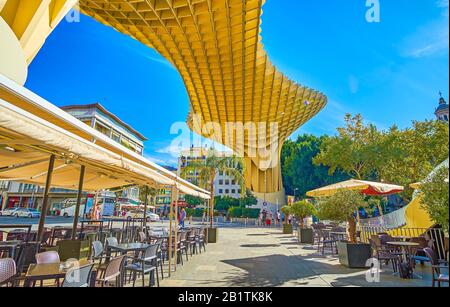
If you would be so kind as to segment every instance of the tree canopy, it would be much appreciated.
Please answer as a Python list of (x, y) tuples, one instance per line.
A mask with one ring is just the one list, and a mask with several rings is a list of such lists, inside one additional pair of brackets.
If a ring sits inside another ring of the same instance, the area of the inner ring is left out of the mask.
[[(283, 183), (288, 195), (305, 196), (307, 192), (316, 188), (339, 182), (350, 178), (350, 176), (337, 169), (332, 175), (329, 175), (329, 167), (321, 165), (314, 165), (313, 159), (320, 151), (321, 145), (329, 138), (325, 136), (319, 137), (307, 134), (298, 136), (296, 141), (287, 140), (283, 148), (281, 156), (281, 162), (283, 178)], [(298, 189), (295, 194), (294, 189)]]
[(361, 193), (349, 190), (341, 190), (332, 196), (322, 201), (319, 206), (318, 217), (323, 220), (331, 220), (339, 223), (348, 222), (350, 238), (352, 242), (356, 242), (356, 212), (361, 208), (366, 208), (368, 204)]
[(449, 156), (449, 127), (447, 123), (436, 121), (413, 122), (412, 127), (401, 130), (396, 125), (385, 131), (380, 131), (372, 124), (365, 124), (361, 115), (352, 116), (348, 114), (345, 119), (346, 125), (338, 129), (338, 135), (324, 140), (320, 147), (320, 152), (313, 160), (315, 165), (329, 167), (329, 174), (332, 175), (342, 171), (355, 179), (370, 180), (393, 183), (404, 186), (405, 190), (402, 194), (405, 201), (410, 202), (413, 190), (408, 185), (422, 180), (437, 166)]
[(422, 203), (425, 210), (429, 213), (431, 218), (444, 229), (447, 234), (449, 230), (449, 185), (448, 181), (449, 175), (449, 170), (448, 166), (439, 168), (437, 172), (428, 180), (424, 182), (421, 186), (422, 198)]
[(293, 204), (290, 208), (290, 214), (291, 214), (297, 218), (300, 223), (301, 228), (304, 228), (304, 219), (306, 218), (317, 214), (317, 210), (313, 204), (309, 202), (304, 200), (304, 201), (297, 202)]

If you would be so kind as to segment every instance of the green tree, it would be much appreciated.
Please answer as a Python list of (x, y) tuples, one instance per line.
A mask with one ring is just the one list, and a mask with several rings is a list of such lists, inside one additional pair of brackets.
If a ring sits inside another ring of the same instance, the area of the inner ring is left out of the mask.
[(400, 130), (395, 126), (383, 133), (382, 137), (379, 143), (380, 153), (375, 163), (376, 164), (377, 176), (380, 181), (390, 182), (405, 186), (405, 191), (401, 194), (406, 202), (411, 201), (413, 190), (408, 186), (412, 183), (421, 181), (443, 161), (449, 157), (449, 128), (448, 124), (438, 121), (424, 121), (422, 122), (413, 122), (413, 126), (404, 130)]
[(317, 214), (317, 210), (313, 204), (305, 200), (303, 201), (297, 202), (292, 205), (290, 209), (291, 214), (295, 216), (298, 220), (300, 222), (300, 226), (303, 230), (304, 226), (304, 219), (308, 217), (313, 216)]
[(158, 194), (158, 190), (157, 189), (144, 186), (139, 186), (139, 200), (143, 203), (145, 203), (147, 198), (150, 202), (150, 199), (154, 198)]
[[(317, 165), (313, 163), (313, 158), (319, 154), (321, 145), (328, 137), (326, 136), (318, 137), (306, 134), (300, 136), (294, 141), (288, 140), (283, 147), (281, 158), (281, 162), (284, 188), (289, 195), (294, 195), (304, 197), (308, 191), (312, 190), (318, 187), (324, 186), (346, 180), (351, 177), (344, 173), (338, 169), (333, 175), (329, 176), (329, 167), (321, 165)], [(294, 194), (294, 189), (298, 190)]]
[(214, 214), (215, 210), (215, 201), (214, 194), (215, 196), (214, 182), (217, 175), (221, 172), (227, 173), (234, 177), (237, 183), (243, 188), (240, 189), (244, 192), (245, 182), (243, 174), (245, 173), (243, 160), (235, 156), (229, 157), (225, 157), (218, 155), (216, 151), (210, 150), (204, 162), (194, 162), (184, 168), (181, 175), (184, 177), (191, 173), (198, 173), (199, 184), (205, 189), (210, 191), (211, 195), (213, 196), (210, 202), (211, 227), (213, 227)]
[(395, 126), (385, 131), (380, 131), (372, 124), (365, 124), (361, 115), (352, 116), (346, 115), (346, 125), (338, 130), (338, 135), (334, 137), (325, 139), (320, 148), (320, 152), (313, 160), (316, 165), (328, 166), (331, 175), (337, 171), (342, 170), (355, 179), (372, 180), (397, 184), (405, 187), (405, 191), (401, 194), (405, 202), (411, 201), (413, 190), (408, 186), (412, 183), (420, 181), (424, 178), (449, 155), (449, 128), (448, 124), (438, 121), (413, 122), (412, 127), (402, 130)]
[(281, 212), (284, 214), (285, 218), (284, 221), (286, 225), (288, 222), (288, 217), (291, 213), (291, 207), (289, 206), (284, 206), (281, 208)]
[(428, 212), (433, 221), (434, 221), (442, 227), (447, 234), (449, 233), (449, 185), (448, 181), (449, 175), (449, 169), (447, 165), (438, 169), (429, 180), (427, 180), (421, 185), (422, 199), (423, 208)]
[(193, 196), (189, 195), (185, 195), (185, 200), (188, 205), (188, 206), (193, 207), (199, 206), (203, 204), (204, 204), (204, 200), (198, 197)]
[(357, 243), (356, 230), (357, 221), (356, 212), (361, 208), (365, 208), (368, 206), (362, 194), (354, 191), (345, 190), (341, 190), (334, 195), (326, 199), (319, 204), (318, 217), (323, 220), (331, 220), (339, 223), (348, 222), (348, 230), (351, 243)]
[(223, 212), (227, 212), (231, 207), (239, 207), (240, 204), (239, 199), (234, 198), (227, 196), (216, 196), (215, 199), (215, 206), (216, 210)]
[(241, 207), (245, 208), (257, 205), (258, 201), (256, 197), (254, 196), (250, 190), (246, 189), (245, 197), (244, 195), (239, 201)]
[(323, 165), (329, 167), (329, 174), (332, 175), (339, 169), (341, 169), (352, 177), (358, 179), (370, 179), (375, 170), (375, 161), (379, 152), (377, 144), (380, 137), (380, 133), (375, 126), (371, 124), (365, 125), (362, 117), (359, 113), (355, 116), (348, 114), (345, 117), (345, 126), (337, 129), (339, 135), (326, 139), (322, 144), (320, 152), (313, 160), (316, 165)]

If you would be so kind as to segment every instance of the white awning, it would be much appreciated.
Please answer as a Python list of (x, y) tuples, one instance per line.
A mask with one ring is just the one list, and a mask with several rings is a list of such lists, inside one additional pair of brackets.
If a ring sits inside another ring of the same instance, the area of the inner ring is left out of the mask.
[[(0, 75), (0, 147), (0, 179), (18, 181), (44, 185), (50, 155), (55, 154), (57, 158), (53, 179), (54, 186), (72, 189), (77, 188), (80, 164), (86, 166), (85, 186), (86, 190), (97, 190), (133, 184), (140, 184), (154, 186), (177, 186), (183, 193), (207, 199), (211, 198), (210, 193), (197, 187), (165, 169), (140, 156), (121, 146), (92, 128), (31, 92)], [(70, 131), (45, 119), (58, 118), (59, 122), (71, 122)], [(102, 140), (95, 144), (88, 139), (86, 135), (92, 139)], [(26, 110), (26, 103), (30, 103), (29, 108), (34, 114)], [(35, 106), (39, 106), (39, 113)], [(113, 152), (110, 148), (117, 148)]]

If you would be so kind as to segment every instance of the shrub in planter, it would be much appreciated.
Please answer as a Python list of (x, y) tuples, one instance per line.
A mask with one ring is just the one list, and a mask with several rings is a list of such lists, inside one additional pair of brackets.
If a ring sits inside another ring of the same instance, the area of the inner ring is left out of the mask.
[(292, 225), (288, 223), (288, 216), (291, 215), (291, 207), (289, 206), (285, 206), (280, 210), (284, 213), (285, 217), (285, 220), (283, 226), (283, 234), (293, 234), (293, 229)]
[(293, 234), (293, 228), (292, 224), (285, 223), (287, 224), (283, 224), (283, 234)]
[(366, 262), (371, 256), (370, 245), (366, 244), (358, 244), (357, 240), (356, 229), (357, 222), (356, 217), (356, 213), (360, 208), (364, 208), (368, 206), (364, 199), (363, 195), (354, 191), (347, 191), (339, 191), (334, 195), (328, 198), (320, 204), (318, 212), (319, 217), (324, 220), (331, 220), (340, 223), (347, 222), (350, 242), (342, 242), (338, 243), (339, 260), (341, 264), (353, 268), (360, 268), (362, 263), (364, 267)]
[(298, 231), (298, 237), (300, 243), (304, 243), (313, 244), (313, 233), (312, 229), (306, 228), (304, 224), (304, 219), (317, 214), (317, 211), (313, 204), (307, 201), (301, 201), (293, 204), (290, 209), (291, 214), (295, 216), (300, 223)]

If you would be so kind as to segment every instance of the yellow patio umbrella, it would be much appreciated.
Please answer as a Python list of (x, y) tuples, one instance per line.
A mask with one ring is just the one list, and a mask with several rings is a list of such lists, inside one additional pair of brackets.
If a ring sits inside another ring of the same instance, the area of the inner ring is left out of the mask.
[(403, 191), (404, 187), (396, 185), (384, 183), (366, 181), (360, 180), (353, 179), (346, 181), (342, 182), (331, 185), (307, 192), (307, 196), (316, 198), (321, 197), (326, 197), (331, 196), (335, 194), (340, 190), (348, 190), (359, 191), (363, 194), (376, 196), (377, 195), (389, 195), (398, 193)]
[(414, 183), (410, 184), (410, 186), (412, 189), (419, 190), (422, 184), (421, 182), (416, 182), (418, 183)]

